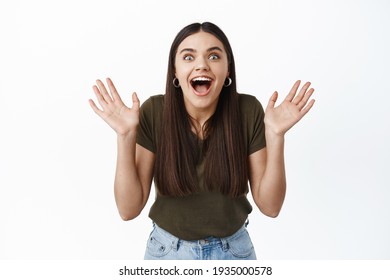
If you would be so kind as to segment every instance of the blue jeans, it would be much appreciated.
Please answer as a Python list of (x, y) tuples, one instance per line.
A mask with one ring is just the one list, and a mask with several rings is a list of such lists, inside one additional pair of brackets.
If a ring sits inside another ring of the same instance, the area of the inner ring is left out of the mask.
[(204, 239), (191, 241), (181, 240), (163, 229), (154, 224), (154, 227), (149, 237), (144, 258), (146, 260), (256, 260), (256, 256), (254, 248), (246, 228), (244, 224), (237, 232), (230, 236), (223, 238), (209, 237)]

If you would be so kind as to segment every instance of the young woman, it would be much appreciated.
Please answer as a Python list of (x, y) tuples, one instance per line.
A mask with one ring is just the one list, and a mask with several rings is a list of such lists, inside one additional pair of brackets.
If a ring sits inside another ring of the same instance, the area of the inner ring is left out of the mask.
[(298, 92), (300, 81), (296, 82), (283, 102), (275, 108), (278, 92), (273, 93), (264, 113), (262, 106), (254, 96), (237, 93), (236, 86), (234, 57), (227, 37), (216, 25), (207, 22), (202, 24), (196, 23), (187, 26), (180, 31), (173, 42), (170, 51), (165, 95), (151, 96), (141, 107), (137, 95), (133, 93), (133, 105), (130, 109), (122, 101), (111, 80), (107, 79), (108, 91), (100, 79), (93, 88), (101, 109), (90, 99), (90, 104), (93, 110), (117, 132), (118, 153), (114, 187), (117, 206), (121, 217), (126, 221), (138, 216), (147, 202), (153, 178), (156, 189), (156, 199), (148, 215), (153, 221), (154, 228), (148, 240), (145, 259), (256, 259), (254, 249), (246, 228), (246, 220), (252, 208), (247, 199), (248, 181), (255, 204), (266, 216), (276, 217), (281, 209), (285, 197), (286, 185), (284, 158), (284, 134), (310, 110), (314, 103), (310, 98), (314, 90), (308, 81)]

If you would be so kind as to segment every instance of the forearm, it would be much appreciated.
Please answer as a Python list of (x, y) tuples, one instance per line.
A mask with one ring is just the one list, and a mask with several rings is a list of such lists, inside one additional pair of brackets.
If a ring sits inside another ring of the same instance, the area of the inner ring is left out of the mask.
[(284, 136), (277, 135), (269, 133), (266, 133), (267, 149), (267, 157), (265, 170), (258, 189), (258, 204), (261, 208), (262, 212), (271, 217), (276, 217), (280, 211), (285, 197), (286, 189), (286, 177), (285, 173), (284, 150)]
[(117, 160), (114, 187), (115, 198), (119, 213), (124, 220), (128, 220), (138, 216), (143, 207), (144, 198), (142, 185), (137, 172), (136, 161), (136, 133), (130, 133), (129, 135), (123, 136), (118, 136), (117, 141)]

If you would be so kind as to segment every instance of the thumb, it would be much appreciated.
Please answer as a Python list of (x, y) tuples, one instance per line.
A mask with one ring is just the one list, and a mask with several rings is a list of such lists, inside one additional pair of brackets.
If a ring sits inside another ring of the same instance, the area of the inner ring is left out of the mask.
[(278, 93), (279, 92), (275, 91), (270, 98), (267, 106), (267, 109), (273, 109), (275, 106), (275, 104), (277, 100), (278, 96)]
[(132, 95), (132, 104), (133, 102), (132, 108), (136, 110), (137, 111), (139, 110), (140, 106), (140, 102), (136, 93), (137, 92), (133, 92)]

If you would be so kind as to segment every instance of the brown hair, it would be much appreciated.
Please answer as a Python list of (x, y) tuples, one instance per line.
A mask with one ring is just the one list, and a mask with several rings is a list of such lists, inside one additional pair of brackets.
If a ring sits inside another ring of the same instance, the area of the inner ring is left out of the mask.
[(222, 88), (215, 113), (205, 124), (204, 145), (203, 151), (205, 158), (204, 182), (208, 189), (217, 190), (232, 197), (236, 197), (247, 192), (248, 173), (247, 160), (247, 152), (244, 145), (239, 103), (239, 96), (236, 89), (235, 64), (231, 46), (226, 36), (220, 28), (214, 24), (207, 22), (203, 23), (194, 23), (187, 26), (180, 31), (175, 38), (170, 49), (167, 76), (161, 135), (157, 148), (154, 179), (159, 194), (178, 197), (190, 194), (198, 191), (198, 186), (196, 166), (199, 159), (198, 140), (191, 131), (192, 121), (185, 108), (182, 90), (173, 86), (172, 82), (175, 77), (175, 58), (178, 47), (185, 38), (200, 31), (208, 32), (221, 41), (227, 53), (229, 66), (229, 71), (232, 82), (230, 86)]

